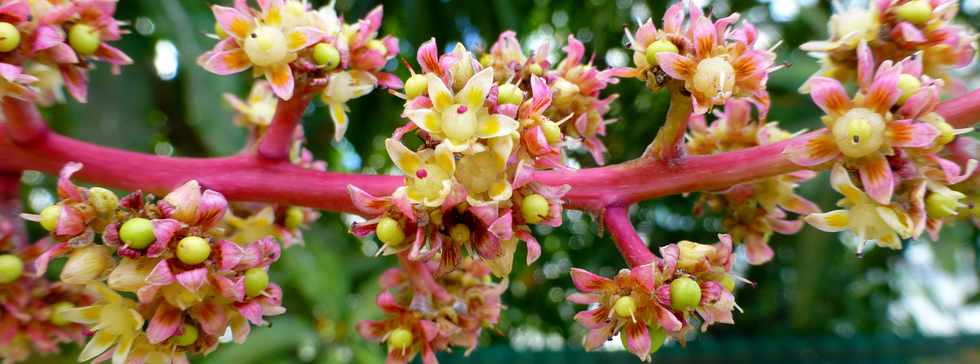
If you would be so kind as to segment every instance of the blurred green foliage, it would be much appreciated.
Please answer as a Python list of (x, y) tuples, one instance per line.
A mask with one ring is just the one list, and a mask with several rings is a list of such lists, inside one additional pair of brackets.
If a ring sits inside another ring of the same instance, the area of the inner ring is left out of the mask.
[[(211, 75), (196, 65), (195, 58), (215, 42), (203, 35), (213, 27), (208, 1), (193, 0), (121, 1), (117, 18), (130, 21), (132, 33), (117, 44), (137, 62), (115, 77), (103, 66), (92, 74), (90, 103), (83, 105), (72, 102), (44, 110), (58, 132), (96, 143), (143, 152), (189, 156), (233, 154), (243, 146), (246, 133), (231, 122), (230, 108), (220, 102), (222, 93), (246, 94), (250, 83), (246, 72), (233, 78)], [(859, 259), (836, 235), (805, 228), (798, 236), (772, 236), (776, 259), (765, 266), (738, 268), (755, 286), (740, 286), (736, 298), (744, 313), (736, 314), (736, 326), (714, 326), (710, 333), (711, 339), (833, 335), (912, 334), (921, 329), (901, 307), (906, 285), (896, 270), (909, 265), (908, 252), (874, 249)], [(284, 287), (287, 315), (274, 319), (272, 327), (255, 329), (247, 345), (227, 345), (200, 363), (294, 363), (380, 362), (383, 358), (381, 347), (362, 341), (352, 329), (355, 321), (379, 315), (373, 304), (378, 273), (396, 263), (393, 258), (372, 258), (377, 243), (349, 236), (345, 217), (328, 212), (306, 235), (306, 246), (289, 249), (273, 270), (272, 279)], [(552, 37), (555, 58), (569, 33), (584, 41), (599, 67), (628, 55), (622, 30), (625, 25), (635, 28), (635, 16), (651, 15), (658, 20), (669, 3), (655, 0), (644, 4), (627, 1), (475, 1), (403, 0), (385, 2), (384, 31), (400, 37), (402, 56), (413, 65), (415, 46), (435, 36), (443, 49), (460, 40), (472, 48), (487, 48), (501, 31), (513, 28), (524, 42), (532, 35)], [(570, 320), (577, 308), (563, 300), (572, 288), (566, 272), (574, 265), (612, 276), (624, 263), (589, 215), (570, 210), (562, 228), (537, 230), (545, 253), (534, 267), (523, 267), (523, 250), (517, 256), (501, 324), (483, 336), (484, 342), (542, 349), (577, 344), (582, 331)], [(768, 2), (733, 0), (712, 3), (716, 15), (738, 11), (758, 26), (771, 43), (781, 39), (780, 60), (793, 65), (774, 74), (768, 84), (774, 105), (770, 117), (791, 131), (818, 126), (819, 110), (795, 90), (816, 68), (815, 62), (797, 49), (799, 43), (826, 36), (825, 24), (831, 11), (829, 1), (786, 1), (803, 5), (794, 18), (773, 22)], [(380, 90), (350, 103), (352, 124), (344, 142), (332, 143), (332, 127), (324, 106), (310, 107), (303, 121), (311, 150), (333, 170), (387, 173), (391, 168), (381, 142), (402, 123), (400, 100)], [(639, 81), (627, 80), (609, 89), (621, 95), (609, 115), (619, 121), (609, 126), (607, 140), (611, 163), (639, 156), (662, 122), (668, 102), (667, 94), (650, 94)], [(632, 212), (640, 232), (655, 246), (683, 239), (713, 243), (719, 222), (717, 217), (690, 218), (692, 196), (676, 196), (643, 203)], [(972, 277), (976, 291), (978, 234), (972, 226), (958, 224), (931, 248), (916, 242), (943, 271)], [(169, 41), (179, 50), (179, 67), (173, 80), (161, 80), (154, 64)], [(835, 201), (824, 176), (803, 186), (801, 193), (828, 209)], [(29, 174), (24, 187), (28, 207), (42, 202), (53, 180)], [(375, 2), (338, 0), (336, 8), (350, 20), (366, 14)], [(946, 302), (943, 291), (932, 290), (928, 275), (922, 275), (920, 288), (938, 308)], [(593, 165), (585, 153), (574, 154), (583, 167)], [(407, 69), (393, 62), (389, 66), (405, 77)], [(977, 27), (980, 20), (975, 16), (963, 18)], [(52, 357), (37, 362), (55, 363)], [(63, 359), (72, 362), (71, 352)]]

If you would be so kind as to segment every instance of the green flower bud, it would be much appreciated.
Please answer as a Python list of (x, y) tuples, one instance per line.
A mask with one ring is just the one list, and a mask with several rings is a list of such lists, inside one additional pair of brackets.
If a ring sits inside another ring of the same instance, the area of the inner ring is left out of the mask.
[(9, 254), (0, 255), (0, 284), (7, 284), (15, 281), (23, 274), (23, 261), (17, 256)]
[(522, 90), (517, 86), (513, 84), (508, 83), (498, 87), (498, 104), (508, 104), (519, 105), (523, 102), (524, 94)]
[(177, 257), (182, 262), (189, 265), (195, 265), (203, 262), (211, 255), (211, 248), (209, 242), (201, 237), (193, 236), (187, 236), (179, 241), (177, 248)]
[(931, 17), (933, 9), (927, 1), (921, 0), (913, 0), (902, 5), (895, 9), (895, 12), (898, 18), (916, 25), (922, 25), (928, 22)]
[(57, 326), (64, 326), (73, 323), (64, 317), (64, 311), (75, 308), (74, 304), (66, 301), (62, 301), (55, 304), (51, 307), (51, 313), (49, 317), (49, 321), (53, 324)]
[(118, 206), (119, 198), (111, 191), (101, 187), (93, 187), (89, 189), (88, 201), (95, 209), (100, 214), (107, 215), (115, 211)]
[(154, 232), (154, 226), (150, 220), (143, 218), (132, 218), (125, 222), (119, 229), (119, 237), (129, 248), (139, 250), (147, 247), (156, 240)]
[(648, 45), (645, 51), (645, 56), (646, 60), (649, 65), (657, 65), (658, 61), (656, 55), (663, 52), (675, 53), (679, 53), (679, 49), (671, 42), (667, 40), (657, 40)]
[(78, 23), (70, 27), (68, 37), (69, 44), (78, 54), (85, 55), (91, 55), (96, 52), (101, 42), (100, 36), (98, 30), (86, 24)]
[(252, 268), (246, 271), (245, 276), (245, 289), (248, 297), (254, 297), (260, 295), (267, 287), (269, 283), (269, 277), (265, 269), (256, 267), (257, 268)]
[(340, 63), (340, 53), (335, 46), (325, 43), (319, 43), (314, 46), (313, 53), (314, 62), (328, 70), (335, 69)]
[(376, 234), (378, 239), (385, 244), (391, 247), (398, 247), (404, 242), (406, 237), (398, 222), (391, 218), (386, 216), (379, 221), (376, 227)]
[(951, 190), (944, 190), (946, 191), (932, 192), (926, 197), (926, 208), (928, 216), (933, 218), (940, 219), (955, 215), (957, 214), (957, 210), (961, 205), (959, 200), (966, 196), (959, 192)]
[(671, 304), (672, 308), (679, 311), (683, 311), (695, 308), (700, 304), (701, 296), (701, 290), (697, 282), (688, 277), (680, 277), (671, 282), (670, 287)]
[(13, 24), (6, 22), (0, 22), (0, 52), (9, 52), (17, 48), (21, 41), (21, 36), (19, 31)]
[(543, 221), (549, 214), (549, 203), (544, 197), (539, 194), (531, 194), (523, 198), (521, 206), (521, 213), (526, 222), (533, 224)]
[(413, 74), (406, 82), (404, 88), (406, 95), (408, 99), (413, 99), (421, 95), (427, 91), (428, 83), (426, 77), (420, 74)]
[(623, 296), (616, 300), (612, 307), (613, 311), (618, 317), (623, 318), (632, 318), (634, 315), (637, 309), (635, 300), (629, 296)]
[(899, 75), (898, 82), (898, 87), (902, 94), (898, 102), (901, 104), (907, 101), (909, 97), (916, 93), (920, 89), (922, 85), (920, 79), (912, 75), (904, 73)]
[(178, 336), (173, 337), (173, 343), (179, 346), (188, 346), (194, 344), (197, 340), (199, 336), (199, 331), (195, 326), (187, 324), (183, 324), (183, 332)]
[(389, 333), (387, 340), (388, 345), (390, 350), (392, 349), (397, 350), (402, 350), (408, 348), (412, 344), (413, 340), (413, 335), (410, 331), (403, 328), (396, 328)]
[(57, 224), (60, 217), (62, 206), (57, 204), (46, 207), (42, 210), (40, 214), (40, 223), (43, 228), (48, 231), (53, 231), (57, 228)]
[(299, 227), (303, 224), (305, 216), (303, 209), (301, 207), (293, 206), (287, 209), (285, 214), (284, 225), (289, 229), (295, 229)]

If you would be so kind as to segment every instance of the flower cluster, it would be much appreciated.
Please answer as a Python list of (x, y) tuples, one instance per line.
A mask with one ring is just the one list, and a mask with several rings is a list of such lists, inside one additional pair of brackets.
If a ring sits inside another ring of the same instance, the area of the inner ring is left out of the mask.
[[(383, 13), (381, 7), (374, 9), (363, 19), (353, 24), (346, 24), (337, 14), (332, 4), (313, 10), (305, 0), (280, 0), (258, 1), (259, 9), (251, 8), (245, 0), (236, 0), (233, 7), (214, 5), (212, 10), (217, 21), (214, 35), (219, 41), (212, 50), (201, 55), (197, 62), (211, 72), (222, 75), (234, 74), (250, 69), (255, 76), (264, 76), (270, 89), (279, 99), (290, 100), (297, 92), (304, 98), (315, 90), (321, 90), (321, 99), (329, 108), (335, 127), (335, 135), (338, 140), (342, 138), (348, 126), (346, 103), (350, 100), (367, 94), (378, 86), (397, 88), (401, 87), (401, 81), (393, 75), (382, 71), (387, 62), (398, 53), (398, 41), (390, 36), (377, 39)], [(264, 106), (254, 110), (236, 102), (236, 108), (247, 109), (249, 122), (267, 126), (273, 112)], [(254, 97), (263, 97), (262, 90), (253, 90)]]
[(120, 66), (131, 64), (132, 60), (121, 51), (107, 43), (119, 39), (124, 32), (119, 21), (113, 18), (116, 7), (116, 0), (77, 0), (67, 1), (45, 0), (9, 0), (0, 5), (0, 90), (0, 96), (11, 96), (47, 104), (63, 101), (62, 86), (79, 102), (86, 102), (87, 96), (88, 72), (97, 60), (111, 64), (114, 72), (118, 72)]
[(83, 326), (68, 321), (63, 314), (66, 310), (74, 307), (89, 305), (94, 299), (82, 289), (65, 284), (52, 282), (34, 272), (32, 263), (48, 246), (48, 240), (42, 240), (34, 244), (17, 247), (13, 243), (12, 222), (0, 219), (0, 358), (5, 363), (15, 363), (27, 359), (32, 353), (47, 354), (57, 353), (61, 343), (83, 343), (87, 332)]
[[(736, 185), (720, 192), (703, 192), (695, 205), (695, 215), (701, 215), (707, 209), (722, 213), (724, 230), (738, 243), (744, 243), (747, 249), (747, 259), (750, 264), (764, 264), (773, 258), (773, 252), (767, 242), (773, 232), (789, 235), (798, 232), (802, 227), (802, 221), (789, 217), (786, 211), (804, 215), (819, 212), (819, 206), (793, 192), (798, 185), (814, 177), (816, 172), (804, 170)], [(706, 124), (703, 117), (692, 118), (687, 145), (689, 153), (696, 155), (708, 155), (778, 142), (791, 136), (773, 122), (766, 124), (752, 118), (750, 102), (732, 99), (726, 102), (724, 112), (715, 112), (716, 119), (710, 124)]]
[(43, 210), (40, 215), (24, 215), (50, 232), (55, 242), (35, 259), (31, 268), (35, 274), (44, 274), (50, 260), (62, 255), (69, 255), (60, 276), (63, 283), (87, 288), (97, 296), (94, 302), (61, 311), (64, 320), (82, 324), (94, 332), (80, 355), (80, 361), (112, 359), (116, 362), (187, 362), (187, 354), (205, 354), (217, 348), (219, 338), (230, 328), (236, 342), (244, 342), (252, 325), (265, 325), (264, 317), (282, 313), (280, 288), (269, 281), (268, 267), (280, 257), (280, 244), (270, 236), (257, 236), (254, 232), (263, 230), (250, 226), (242, 226), (249, 234), (224, 227), (229, 204), (219, 192), (201, 188), (196, 181), (189, 181), (159, 200), (136, 191), (120, 199), (111, 191), (100, 187), (84, 188), (74, 185), (69, 178), (83, 166), (72, 163), (65, 166), (58, 181), (59, 202)]
[(877, 59), (896, 61), (915, 56), (922, 59), (923, 73), (929, 77), (946, 81), (946, 85), (962, 89), (964, 85), (947, 74), (950, 69), (963, 67), (970, 64), (976, 53), (976, 35), (971, 33), (967, 28), (953, 24), (959, 5), (956, 0), (871, 0), (868, 8), (850, 8), (833, 15), (829, 23), (830, 40), (814, 41), (802, 45), (801, 49), (815, 53), (823, 67), (817, 74), (844, 82), (855, 79), (855, 70), (860, 61), (859, 54), (855, 52), (862, 43), (866, 43)]
[[(964, 196), (947, 188), (971, 176), (977, 162), (973, 160), (957, 163), (940, 157), (943, 147), (968, 130), (954, 130), (935, 110), (943, 82), (923, 74), (923, 57), (914, 56), (895, 62), (886, 59), (876, 67), (871, 48), (862, 40), (857, 47), (857, 70), (858, 92), (853, 98), (848, 97), (842, 84), (833, 78), (814, 76), (808, 81), (812, 99), (826, 114), (822, 119), (827, 128), (796, 139), (784, 152), (790, 160), (804, 167), (833, 163), (832, 186), (846, 197), (838, 203), (846, 209), (807, 216), (806, 221), (824, 231), (850, 230), (863, 242), (876, 241), (878, 245), (897, 249), (901, 247), (901, 240), (919, 236), (925, 229), (929, 218), (940, 219), (954, 215)], [(860, 189), (852, 183), (851, 173), (859, 175)]]
[(757, 38), (756, 28), (745, 21), (740, 27), (734, 27), (740, 17), (737, 12), (713, 22), (699, 7), (689, 3), (687, 29), (682, 29), (685, 18), (683, 3), (678, 2), (670, 7), (664, 15), (662, 29), (658, 30), (651, 20), (647, 20), (634, 34), (627, 33), (633, 53), (633, 60), (636, 67), (630, 74), (645, 80), (649, 88), (656, 90), (676, 81), (691, 97), (694, 114), (703, 114), (713, 107), (722, 105), (731, 98), (746, 99), (758, 105), (764, 117), (768, 109), (770, 101), (766, 86), (768, 75), (783, 66), (774, 64), (776, 56), (771, 50), (754, 49)]
[(384, 273), (380, 279), (382, 290), (375, 301), (386, 315), (385, 319), (374, 321), (360, 321), (356, 327), (360, 334), (371, 341), (388, 343), (388, 363), (410, 363), (416, 354), (421, 354), (423, 364), (437, 363), (435, 352), (446, 350), (451, 346), (463, 347), (469, 352), (475, 349), (482, 328), (496, 326), (502, 307), (500, 297), (507, 287), (507, 282), (493, 282), (489, 265), (478, 260), (465, 259), (457, 270), (430, 281), (425, 280), (436, 267), (429, 263), (410, 264), (403, 268), (393, 268)]
[(587, 350), (594, 350), (618, 333), (628, 351), (645, 361), (664, 344), (666, 337), (683, 342), (686, 334), (691, 328), (691, 318), (696, 314), (702, 320), (701, 331), (715, 323), (733, 324), (732, 310), (736, 307), (733, 294), (735, 282), (730, 270), (734, 261), (731, 237), (719, 234), (720, 242), (712, 245), (683, 241), (660, 248), (661, 257), (650, 263), (622, 270), (612, 279), (603, 277), (578, 268), (572, 268), (571, 277), (579, 292), (569, 296), (568, 301), (589, 306), (589, 310), (578, 312), (574, 319), (589, 331), (582, 342)]

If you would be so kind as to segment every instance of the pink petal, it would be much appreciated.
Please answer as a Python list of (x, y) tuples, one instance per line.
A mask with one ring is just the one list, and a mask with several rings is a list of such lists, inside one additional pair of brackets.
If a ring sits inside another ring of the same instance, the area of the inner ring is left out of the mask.
[(215, 52), (208, 59), (204, 60), (202, 67), (211, 72), (218, 75), (229, 75), (241, 72), (250, 68), (252, 65), (251, 61), (243, 50), (239, 48)]
[(222, 194), (212, 190), (205, 190), (202, 195), (199, 206), (197, 210), (198, 217), (197, 224), (205, 228), (213, 226), (222, 220), (228, 208), (228, 202)]
[(59, 70), (66, 87), (71, 95), (80, 103), (85, 103), (87, 100), (87, 89), (88, 79), (87, 72), (83, 69), (74, 65), (60, 65)]
[(851, 101), (844, 88), (839, 81), (826, 77), (819, 76), (813, 77), (809, 80), (811, 99), (825, 112), (832, 115), (838, 115), (842, 114), (851, 108)]
[(895, 183), (893, 175), (887, 160), (881, 153), (875, 153), (863, 159), (858, 169), (865, 192), (873, 199), (878, 202), (886, 205), (890, 203), (894, 188)]
[(706, 17), (692, 17), (691, 33), (691, 37), (694, 44), (694, 51), (696, 56), (700, 59), (707, 58), (717, 43), (717, 33), (711, 21)]
[(527, 248), (526, 263), (528, 265), (530, 265), (536, 261), (540, 257), (541, 253), (541, 249), (540, 245), (533, 235), (528, 231), (521, 229), (516, 232), (517, 237), (525, 242)]
[(192, 307), (189, 312), (191, 317), (200, 324), (202, 330), (208, 335), (218, 337), (223, 335), (228, 325), (228, 319), (224, 309), (217, 303), (209, 301), (204, 301)]
[(926, 42), (926, 39), (922, 32), (913, 24), (906, 22), (900, 22), (897, 26), (893, 27), (891, 33), (891, 37), (900, 43), (915, 44)]
[(219, 264), (219, 269), (222, 271), (228, 271), (236, 267), (242, 260), (245, 254), (241, 246), (233, 242), (226, 240), (220, 240), (218, 246), (220, 259)]
[(173, 336), (181, 327), (182, 323), (180, 310), (167, 304), (161, 304), (158, 307), (147, 328), (146, 335), (149, 342), (155, 344), (159, 344)]
[(74, 174), (83, 168), (83, 164), (76, 162), (68, 162), (60, 169), (57, 187), (59, 197), (75, 202), (82, 202), (86, 201), (86, 191), (72, 183), (71, 178)]
[(391, 199), (384, 197), (376, 197), (361, 189), (353, 185), (347, 185), (348, 192), (354, 205), (360, 212), (370, 216), (375, 216), (383, 214), (387, 208), (391, 205)]
[(625, 329), (622, 333), (625, 337), (627, 350), (636, 355), (642, 360), (649, 358), (651, 346), (651, 339), (649, 333), (647, 324), (644, 321), (639, 323), (631, 323), (626, 325)]
[(107, 62), (114, 65), (128, 65), (133, 63), (132, 59), (120, 50), (105, 43), (101, 43), (96, 51), (95, 55)]
[(923, 148), (931, 146), (939, 135), (939, 131), (934, 127), (928, 124), (909, 120), (893, 121), (887, 124), (888, 133), (891, 137), (891, 145), (896, 147)]
[(612, 280), (592, 273), (582, 269), (576, 268), (571, 268), (571, 278), (576, 288), (581, 292), (588, 293), (598, 290), (600, 290), (612, 284)]
[(858, 47), (857, 77), (860, 90), (866, 91), (870, 89), (874, 75), (874, 69), (875, 65), (873, 56), (869, 47), (863, 40)]
[(180, 285), (193, 293), (198, 291), (205, 284), (208, 274), (208, 268), (199, 268), (183, 272), (176, 274), (176, 279)]
[(680, 80), (685, 80), (693, 77), (694, 69), (696, 65), (692, 59), (677, 53), (665, 52), (661, 52), (656, 55), (659, 67), (672, 78)]
[(822, 129), (815, 132), (802, 135), (793, 139), (782, 152), (789, 160), (798, 165), (807, 167), (819, 165), (833, 160), (839, 156), (839, 151), (828, 130)]
[(70, 251), (72, 247), (67, 243), (59, 243), (52, 246), (34, 260), (34, 264), (35, 274), (39, 276), (44, 274), (50, 261), (55, 258), (63, 255)]
[(747, 261), (753, 265), (761, 265), (771, 260), (774, 255), (774, 252), (764, 238), (761, 235), (753, 234), (746, 238)]
[(147, 276), (146, 279), (147, 284), (154, 286), (163, 286), (171, 284), (175, 281), (175, 277), (170, 268), (168, 260), (160, 260)]
[(252, 22), (251, 17), (235, 8), (213, 5), (211, 8), (216, 21), (223, 30), (229, 35), (238, 39), (242, 39), (248, 35), (247, 32), (251, 30)]
[(438, 50), (435, 38), (431, 38), (430, 40), (423, 43), (419, 48), (417, 52), (417, 60), (421, 67), (423, 73), (427, 73), (431, 72), (441, 76), (442, 70), (438, 60)]
[(488, 227), (488, 231), (495, 237), (502, 240), (507, 240), (511, 238), (513, 234), (512, 221), (512, 216), (510, 211), (508, 211), (499, 217)]
[(292, 97), (295, 83), (291, 68), (288, 64), (280, 64), (266, 71), (265, 76), (276, 95), (283, 100), (288, 100)]

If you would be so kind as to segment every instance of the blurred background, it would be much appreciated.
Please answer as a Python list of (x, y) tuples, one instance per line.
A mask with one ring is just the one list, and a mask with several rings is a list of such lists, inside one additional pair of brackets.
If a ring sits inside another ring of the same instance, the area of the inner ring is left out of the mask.
[[(762, 267), (736, 266), (739, 273), (758, 285), (738, 287), (736, 298), (744, 313), (736, 314), (734, 326), (716, 325), (708, 333), (691, 336), (687, 349), (671, 343), (653, 358), (659, 363), (758, 363), (762, 362), (851, 363), (980, 363), (980, 233), (967, 222), (945, 228), (940, 242), (908, 241), (903, 251), (874, 249), (856, 258), (852, 239), (808, 228), (794, 236), (772, 236), (776, 259)], [(195, 58), (214, 44), (205, 34), (214, 28), (208, 0), (121, 1), (116, 17), (129, 22), (131, 33), (116, 44), (136, 61), (116, 77), (104, 66), (92, 74), (89, 104), (71, 102), (44, 110), (57, 132), (99, 144), (162, 155), (209, 156), (233, 154), (244, 146), (245, 132), (231, 122), (231, 109), (220, 100), (223, 93), (247, 94), (250, 81), (246, 72), (230, 78), (211, 75), (196, 65)], [(200, 363), (381, 363), (384, 358), (383, 348), (363, 341), (352, 328), (357, 320), (380, 317), (373, 303), (379, 272), (396, 263), (394, 258), (372, 258), (378, 246), (373, 240), (359, 240), (346, 233), (353, 216), (326, 213), (306, 234), (306, 246), (288, 249), (273, 270), (273, 280), (284, 287), (287, 314), (273, 319), (271, 327), (255, 329), (246, 345), (226, 345)], [(578, 309), (564, 300), (573, 289), (567, 273), (574, 265), (609, 276), (625, 265), (608, 238), (599, 236), (593, 217), (569, 210), (562, 228), (537, 230), (544, 254), (532, 268), (516, 262), (502, 320), (497, 328), (484, 331), (481, 348), (467, 358), (459, 352), (442, 356), (442, 362), (520, 363), (635, 362), (615, 339), (600, 353), (583, 353), (579, 342), (584, 331), (571, 320)], [(434, 36), (443, 50), (458, 41), (473, 49), (487, 49), (501, 31), (513, 28), (528, 51), (541, 42), (552, 42), (555, 62), (568, 33), (583, 41), (599, 67), (630, 65), (622, 29), (652, 16), (658, 24), (668, 2), (519, 0), (509, 1), (386, 0), (383, 31), (400, 38), (402, 56), (414, 64), (416, 46)], [(768, 84), (774, 102), (770, 117), (791, 131), (817, 127), (819, 110), (795, 90), (818, 66), (796, 47), (808, 40), (825, 38), (831, 2), (814, 0), (696, 1), (720, 16), (737, 11), (759, 28), (762, 47), (777, 44), (780, 60), (793, 65), (774, 74)], [(326, 109), (316, 102), (303, 119), (310, 149), (333, 170), (389, 174), (392, 170), (382, 140), (401, 124), (401, 101), (381, 90), (350, 102), (352, 125), (344, 140), (336, 143)], [(628, 80), (607, 89), (620, 95), (609, 116), (618, 119), (605, 138), (611, 163), (638, 157), (663, 121), (668, 95), (647, 92), (640, 81)], [(721, 220), (712, 216), (691, 218), (692, 196), (674, 196), (644, 203), (633, 210), (633, 219), (645, 240), (655, 247), (683, 239), (714, 242)], [(22, 179), (26, 208), (33, 213), (54, 202), (53, 178), (29, 171)], [(836, 199), (825, 174), (801, 187), (801, 193), (828, 209)], [(350, 21), (364, 15), (379, 2), (338, 0), (335, 8)], [(980, 0), (965, 0), (958, 20), (980, 27)], [(77, 348), (59, 357), (37, 358), (36, 363), (73, 363)], [(979, 86), (976, 64), (962, 74), (972, 88)], [(584, 153), (570, 155), (583, 168), (594, 164)], [(388, 67), (405, 78), (406, 69), (392, 61)], [(524, 261), (522, 248), (515, 260)]]

